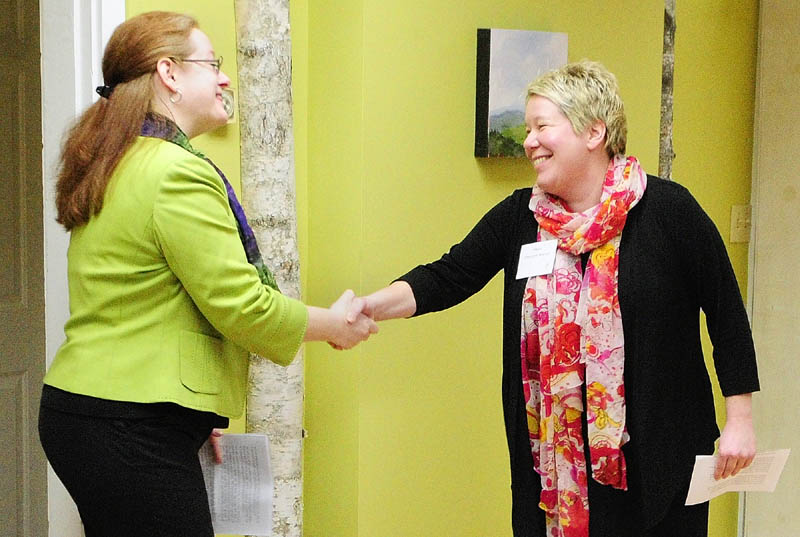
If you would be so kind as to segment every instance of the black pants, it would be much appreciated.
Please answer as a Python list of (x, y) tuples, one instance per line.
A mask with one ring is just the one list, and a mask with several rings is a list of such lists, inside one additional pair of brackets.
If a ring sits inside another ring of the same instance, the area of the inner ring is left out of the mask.
[(211, 432), (213, 424), (208, 418), (187, 413), (168, 413), (156, 416), (128, 418), (109, 418), (69, 413), (41, 406), (39, 420), (39, 435), (47, 458), (77, 505), (87, 537), (214, 537), (207, 496), (197, 453)]
[[(662, 520), (655, 525), (644, 529), (640, 516), (640, 511), (628, 493), (597, 483), (589, 478), (589, 537), (707, 537), (708, 515), (708, 502), (691, 506), (683, 506), (689, 486), (677, 493)], [(515, 504), (513, 513), (514, 537), (546, 537), (545, 514), (538, 506), (538, 496), (529, 498), (527, 502), (519, 502)]]

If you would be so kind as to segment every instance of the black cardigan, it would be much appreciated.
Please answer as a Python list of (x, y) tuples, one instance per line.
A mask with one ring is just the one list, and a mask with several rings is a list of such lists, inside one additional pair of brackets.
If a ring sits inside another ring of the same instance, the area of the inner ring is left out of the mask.
[[(620, 247), (619, 294), (625, 344), (625, 377), (627, 425), (632, 440), (624, 447), (628, 465), (628, 480), (634, 508), (647, 526), (660, 521), (679, 489), (686, 489), (695, 455), (713, 453), (713, 442), (718, 436), (711, 385), (703, 358), (700, 335), (700, 308), (705, 313), (708, 331), (714, 347), (713, 358), (722, 393), (726, 396), (753, 392), (759, 389), (754, 348), (747, 315), (725, 247), (716, 227), (687, 190), (679, 184), (648, 175), (648, 185), (642, 200), (629, 212)], [(537, 241), (537, 224), (528, 206), (532, 189), (520, 189), (491, 209), (462, 241), (436, 262), (417, 267), (400, 278), (411, 285), (417, 305), (416, 315), (442, 310), (460, 303), (483, 288), (499, 270), (504, 270), (502, 402), (511, 464), (512, 522), (515, 537), (543, 536), (543, 513), (538, 507), (541, 480), (533, 469), (522, 390), (520, 348), (521, 305), (526, 279), (515, 279), (521, 245)]]

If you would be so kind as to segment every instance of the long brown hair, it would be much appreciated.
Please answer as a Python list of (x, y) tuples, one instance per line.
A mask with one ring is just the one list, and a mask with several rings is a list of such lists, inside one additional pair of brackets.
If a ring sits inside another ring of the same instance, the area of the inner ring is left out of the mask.
[(152, 79), (159, 59), (166, 57), (184, 58), (192, 52), (189, 37), (192, 30), (197, 27), (196, 19), (183, 14), (154, 11), (135, 16), (116, 28), (105, 49), (102, 68), (105, 85), (114, 89), (109, 98), (101, 98), (84, 112), (70, 130), (63, 146), (56, 188), (57, 221), (69, 230), (82, 225), (101, 210), (109, 178), (124, 154), (138, 135), (154, 94)]

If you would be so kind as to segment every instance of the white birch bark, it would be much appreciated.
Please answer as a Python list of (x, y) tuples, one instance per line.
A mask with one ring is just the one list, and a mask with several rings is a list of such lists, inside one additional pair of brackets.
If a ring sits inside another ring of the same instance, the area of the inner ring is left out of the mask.
[(659, 177), (672, 180), (672, 165), (675, 155), (673, 148), (673, 98), (674, 76), (674, 51), (676, 24), (675, 19), (675, 0), (665, 0), (665, 7), (662, 66), (662, 86), (660, 132), (659, 171)]
[[(283, 293), (299, 299), (299, 258), (297, 244), (291, 97), (291, 53), (288, 0), (235, 0), (237, 35), (243, 204), (266, 264), (272, 270)], [(261, 357), (253, 356), (251, 363), (247, 415), (247, 431), (267, 434), (270, 441), (272, 469), (275, 481), (273, 504), (273, 536), (298, 537), (302, 535), (302, 426), (303, 404), (303, 364), (302, 350), (293, 363), (284, 369)]]

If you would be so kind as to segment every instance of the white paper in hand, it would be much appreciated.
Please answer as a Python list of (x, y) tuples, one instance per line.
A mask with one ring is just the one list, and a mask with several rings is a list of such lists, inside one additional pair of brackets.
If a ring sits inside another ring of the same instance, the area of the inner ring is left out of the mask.
[(718, 480), (713, 479), (717, 457), (708, 455), (696, 457), (696, 461), (685, 505), (692, 505), (704, 502), (726, 492), (737, 491), (774, 491), (791, 449), (782, 449), (757, 453), (751, 465), (734, 476)]
[(207, 443), (201, 448), (199, 455), (208, 494), (214, 530), (216, 534), (242, 534), (267, 537), (271, 535), (272, 519), (273, 479), (269, 462), (269, 452), (268, 439), (265, 435), (255, 434), (225, 434), (220, 438), (223, 450), (223, 464), (215, 464), (211, 446)]

